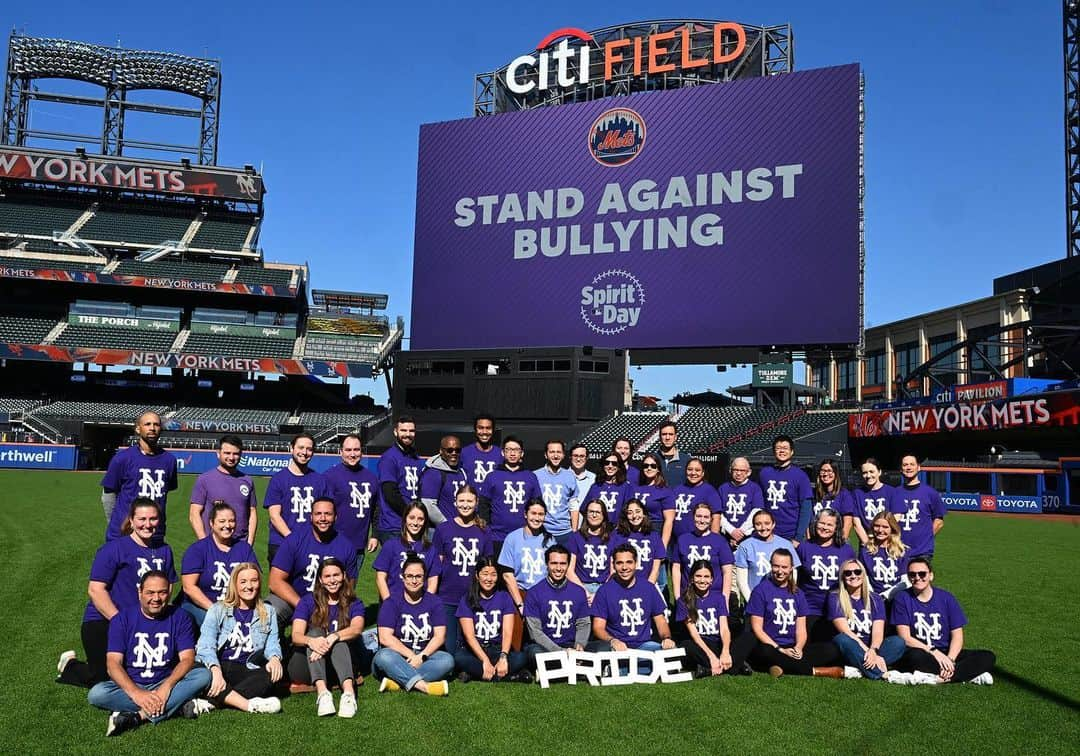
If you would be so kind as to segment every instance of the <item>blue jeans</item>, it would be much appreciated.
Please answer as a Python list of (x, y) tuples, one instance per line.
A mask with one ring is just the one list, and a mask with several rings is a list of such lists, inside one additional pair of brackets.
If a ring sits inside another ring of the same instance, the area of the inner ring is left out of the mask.
[(202, 625), (208, 610), (203, 609), (192, 602), (185, 596), (181, 604), (182, 608), (189, 613), (195, 625), (197, 635)]
[[(152, 723), (157, 723), (172, 716), (188, 701), (199, 696), (209, 687), (211, 680), (211, 672), (203, 666), (196, 666), (177, 682), (171, 691), (163, 714), (149, 719)], [(139, 708), (125, 692), (111, 679), (97, 684), (88, 693), (88, 700), (91, 705), (109, 711), (139, 712)], [(153, 690), (160, 686), (160, 682), (147, 686), (140, 686), (147, 690)]]
[(389, 677), (406, 690), (412, 690), (418, 681), (432, 682), (448, 678), (454, 670), (454, 657), (445, 651), (437, 651), (417, 668), (413, 668), (402, 655), (392, 649), (382, 648), (375, 655), (372, 666), (373, 672), (377, 677)]
[(462, 645), (460, 639), (460, 627), (458, 619), (456, 615), (457, 604), (445, 604), (445, 609), (446, 629), (444, 647), (446, 651), (452, 655), (456, 653)]
[[(881, 679), (883, 673), (877, 668), (865, 669), (863, 665), (864, 652), (857, 642), (849, 635), (838, 633), (832, 640), (840, 650), (847, 665), (857, 668), (865, 678), (873, 680)], [(880, 647), (878, 653), (889, 668), (904, 655), (906, 648), (904, 641), (897, 636), (893, 635), (885, 638)]]

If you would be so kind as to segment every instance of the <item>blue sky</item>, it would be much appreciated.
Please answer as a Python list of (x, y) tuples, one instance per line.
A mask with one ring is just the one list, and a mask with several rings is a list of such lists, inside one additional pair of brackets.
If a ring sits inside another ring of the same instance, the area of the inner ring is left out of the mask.
[[(357, 3), (91, 3), (54, 0), (40, 4), (7, 4), (0, 21), (29, 34), (219, 58), (224, 71), (219, 163), (262, 165), (269, 192), (262, 241), (267, 260), (310, 263), (313, 286), (390, 293), (390, 314), (409, 316), (418, 127), (422, 123), (470, 116), (474, 75), (531, 50), (547, 32), (566, 25), (590, 29), (651, 18), (714, 18), (754, 24), (792, 24), (798, 70), (859, 61), (866, 77), (866, 300), (867, 326), (989, 295), (993, 277), (1065, 255), (1061, 6), (1058, 1), (910, 2), (904, 4), (772, 2), (683, 3), (626, 1), (617, 4), (465, 2)], [(749, 378), (740, 371), (717, 374), (712, 366), (634, 369), (636, 389), (665, 399), (682, 390), (724, 389)], [(355, 389), (385, 400), (383, 383), (363, 381)], [(77, 116), (60, 109), (39, 117), (59, 126)]]

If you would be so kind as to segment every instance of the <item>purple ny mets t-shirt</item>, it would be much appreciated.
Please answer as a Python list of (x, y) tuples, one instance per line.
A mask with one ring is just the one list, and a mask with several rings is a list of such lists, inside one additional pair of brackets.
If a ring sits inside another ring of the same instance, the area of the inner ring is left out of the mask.
[(152, 455), (144, 454), (137, 444), (115, 453), (100, 484), (105, 491), (116, 493), (116, 502), (106, 529), (106, 541), (122, 538), (121, 528), (130, 511), (131, 504), (136, 498), (143, 497), (151, 499), (161, 507), (161, 515), (156, 534), (157, 539), (164, 539), (166, 530), (166, 501), (168, 492), (177, 489), (177, 460), (169, 451), (161, 450)]

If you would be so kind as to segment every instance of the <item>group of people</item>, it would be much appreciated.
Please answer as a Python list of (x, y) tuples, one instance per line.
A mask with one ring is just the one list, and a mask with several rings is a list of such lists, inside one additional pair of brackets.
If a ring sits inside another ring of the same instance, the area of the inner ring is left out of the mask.
[[(232, 434), (220, 439), (217, 467), (199, 476), (192, 491), (188, 519), (197, 539), (181, 557), (178, 601), (169, 600), (177, 575), (172, 551), (165, 541), (165, 498), (177, 485), (175, 458), (157, 444), (162, 421), (150, 411), (136, 421), (137, 444), (115, 455), (102, 481), (107, 538), (93, 559), (81, 634), (86, 660), (65, 651), (58, 665), (59, 681), (89, 687), (89, 702), (110, 711), (107, 735), (179, 714), (192, 717), (223, 707), (255, 713), (280, 712), (279, 685), (315, 691), (317, 714), (353, 717), (357, 711), (356, 686), (373, 673), (383, 690), (448, 695), (450, 679), (531, 682), (538, 652), (686, 648), (686, 667), (698, 676), (767, 673), (884, 679), (895, 683), (992, 682), (993, 653), (963, 648), (966, 618), (955, 597), (935, 585), (931, 558), (946, 514), (937, 492), (921, 481), (918, 459), (908, 454), (901, 460), (902, 486), (884, 485), (881, 465), (871, 458), (860, 465), (865, 486), (848, 492), (833, 461), (819, 464), (814, 482), (792, 462), (795, 443), (784, 435), (773, 440), (774, 464), (761, 469), (756, 483), (746, 458), (731, 459), (729, 480), (716, 488), (706, 481), (704, 463), (678, 450), (675, 423), (659, 427), (660, 451), (631, 464), (631, 441), (617, 438), (596, 474), (587, 469), (588, 449), (554, 440), (545, 443), (543, 468), (525, 469), (523, 442), (511, 435), (494, 444), (495, 418), (477, 417), (471, 444), (448, 434), (431, 460), (415, 450), (416, 424), (409, 416), (395, 419), (394, 445), (379, 458), (377, 474), (364, 467), (359, 436), (344, 437), (340, 463), (323, 474), (310, 468), (315, 441), (304, 432), (292, 439), (290, 463), (271, 478), (263, 502), (270, 520), (265, 573), (254, 551), (259, 522), (254, 484), (239, 468), (244, 443)], [(375, 633), (365, 633), (365, 607), (354, 591), (360, 568), (371, 554), (379, 602)], [(847, 543), (853, 529), (860, 544), (858, 553)]]

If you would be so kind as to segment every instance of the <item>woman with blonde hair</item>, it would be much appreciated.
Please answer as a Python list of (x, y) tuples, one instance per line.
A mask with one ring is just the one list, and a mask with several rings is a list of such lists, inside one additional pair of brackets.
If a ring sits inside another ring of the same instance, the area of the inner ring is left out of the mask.
[(863, 565), (857, 559), (847, 559), (840, 566), (841, 586), (829, 595), (827, 611), (836, 631), (833, 641), (843, 655), (846, 663), (845, 677), (864, 677), (872, 680), (885, 679), (890, 682), (905, 684), (910, 682), (909, 676), (888, 668), (905, 654), (906, 643), (896, 635), (885, 637), (885, 604), (881, 596), (870, 590)]
[(870, 527), (869, 540), (860, 548), (859, 559), (867, 568), (867, 578), (871, 590), (890, 601), (896, 593), (907, 588), (906, 571), (910, 554), (906, 545), (902, 542), (900, 525), (894, 514), (888, 511), (879, 513), (873, 517)]
[(282, 657), (275, 608), (261, 599), (261, 574), (255, 562), (240, 562), (233, 567), (223, 599), (212, 604), (206, 612), (196, 650), (196, 660), (211, 671), (211, 682), (206, 699), (215, 707), (228, 707), (252, 713), (278, 713), (281, 709), (279, 698), (265, 696), (283, 676)]

